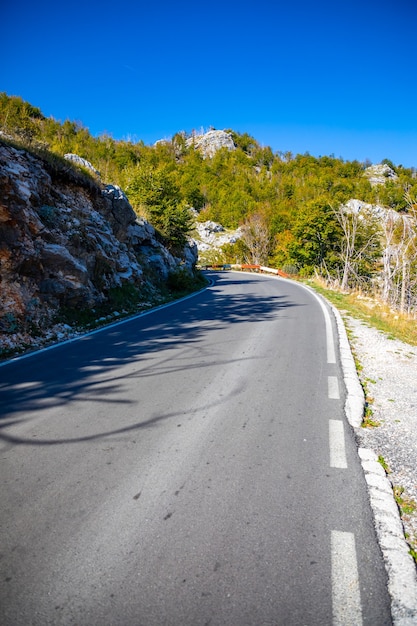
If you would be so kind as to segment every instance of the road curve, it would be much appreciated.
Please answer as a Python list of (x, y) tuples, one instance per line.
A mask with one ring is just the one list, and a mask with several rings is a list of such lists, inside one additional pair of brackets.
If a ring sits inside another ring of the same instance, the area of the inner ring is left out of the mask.
[(257, 625), (298, 626), (392, 624), (385, 572), (376, 538), (364, 479), (353, 436), (343, 412), (344, 389), (333, 317), (315, 294), (288, 280), (234, 273), (213, 273), (213, 285), (194, 297), (0, 368), (0, 440), (1, 496), (0, 623), (5, 626), (57, 624), (151, 626)]

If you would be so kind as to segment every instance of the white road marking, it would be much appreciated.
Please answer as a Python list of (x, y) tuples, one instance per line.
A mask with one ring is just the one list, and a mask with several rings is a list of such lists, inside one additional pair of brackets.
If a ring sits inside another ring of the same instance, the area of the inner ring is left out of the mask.
[(348, 467), (346, 458), (344, 432), (343, 422), (340, 420), (329, 420), (329, 435), (330, 457), (330, 467), (342, 469), (346, 469)]
[(360, 626), (363, 624), (358, 571), (355, 543), (355, 538), (353, 533), (337, 531), (331, 531), (331, 565), (332, 587), (333, 626)]
[(338, 382), (338, 378), (335, 376), (328, 376), (328, 395), (329, 399), (340, 399), (339, 387)]
[(335, 349), (334, 342), (332, 326), (330, 315), (328, 310), (324, 302), (321, 297), (308, 287), (300, 283), (298, 283), (299, 286), (304, 288), (308, 290), (310, 294), (314, 296), (320, 305), (324, 316), (326, 333), (327, 353), (327, 361), (330, 365), (336, 363)]

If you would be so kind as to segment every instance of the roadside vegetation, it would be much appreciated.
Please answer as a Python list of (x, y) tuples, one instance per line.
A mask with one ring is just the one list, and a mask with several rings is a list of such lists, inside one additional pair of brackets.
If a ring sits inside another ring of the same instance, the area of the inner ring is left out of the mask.
[(398, 314), (400, 312), (390, 309), (387, 305), (375, 298), (367, 296), (355, 291), (345, 293), (338, 290), (328, 288), (323, 280), (307, 280), (306, 283), (328, 299), (333, 304), (338, 308), (342, 315), (345, 313), (362, 320), (370, 326), (374, 327), (386, 334), (388, 338), (401, 340), (412, 345), (417, 345), (417, 324), (414, 315)]
[(207, 280), (201, 272), (197, 270), (193, 276), (182, 269), (170, 273), (166, 281), (145, 282), (140, 288), (130, 284), (110, 289), (107, 301), (93, 309), (61, 308), (53, 323), (69, 324), (74, 330), (82, 331), (94, 329), (117, 320), (132, 316), (173, 301), (204, 288), (207, 284)]

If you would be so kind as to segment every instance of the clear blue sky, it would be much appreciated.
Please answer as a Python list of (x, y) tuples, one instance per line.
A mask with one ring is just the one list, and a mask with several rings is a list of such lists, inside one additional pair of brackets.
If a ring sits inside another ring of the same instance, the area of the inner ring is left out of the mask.
[(116, 2), (90, 0), (67, 2), (2, 0), (0, 7), (0, 91), (23, 97), (49, 117), (79, 121), (95, 135), (106, 132), (116, 139), (142, 139), (147, 145), (181, 130), (230, 128), (253, 135), (260, 143), (279, 150), (372, 161), (376, 163), (387, 157), (397, 164), (417, 167), (417, 0), (251, 0), (213, 0), (209, 2), (194, 0), (120, 0)]

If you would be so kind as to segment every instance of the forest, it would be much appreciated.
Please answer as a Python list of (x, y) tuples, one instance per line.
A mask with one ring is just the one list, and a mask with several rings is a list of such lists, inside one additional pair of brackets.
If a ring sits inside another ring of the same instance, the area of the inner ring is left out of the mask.
[[(226, 244), (221, 252), (223, 262), (232, 263), (239, 261), (268, 265), (300, 277), (319, 276), (328, 284), (346, 291), (357, 290), (378, 297), (393, 309), (410, 314), (417, 312), (417, 170), (392, 163), (388, 158), (382, 161), (391, 173), (381, 184), (372, 183), (368, 174), (369, 162), (347, 161), (337, 157), (277, 152), (259, 144), (253, 136), (226, 128), (233, 140), (236, 150), (219, 149), (212, 158), (207, 158), (187, 140), (196, 133), (182, 131), (151, 146), (139, 141), (114, 139), (108, 134), (95, 137), (79, 122), (67, 120), (63, 122), (44, 116), (40, 109), (17, 97), (0, 93), (0, 139), (13, 141), (27, 149), (59, 159), (68, 153), (74, 153), (92, 163), (99, 172), (103, 183), (118, 184), (125, 192), (136, 213), (147, 218), (172, 246), (181, 245), (193, 231), (195, 221), (211, 220), (231, 229), (241, 227), (243, 235), (235, 244)], [(362, 202), (360, 211), (351, 209), (353, 198)]]

